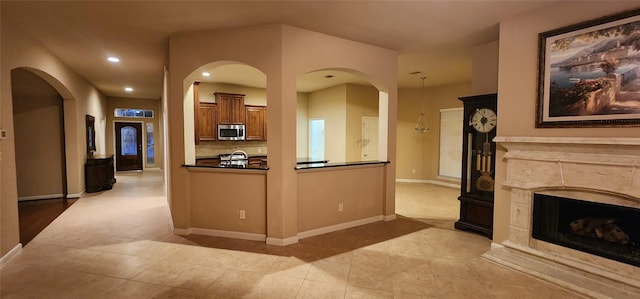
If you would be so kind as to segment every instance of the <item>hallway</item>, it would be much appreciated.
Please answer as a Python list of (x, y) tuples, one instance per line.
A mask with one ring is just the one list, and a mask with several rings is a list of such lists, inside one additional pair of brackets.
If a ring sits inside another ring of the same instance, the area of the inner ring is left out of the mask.
[(11, 261), (0, 270), (0, 298), (537, 298), (583, 298), (572, 293), (481, 259), (480, 255), (489, 249), (491, 241), (480, 235), (453, 230), (446, 219), (416, 220), (400, 216), (394, 221), (375, 223), (301, 240), (298, 244), (283, 247), (266, 245), (262, 242), (248, 241), (194, 235), (185, 237), (172, 234), (166, 198), (162, 194), (161, 171), (146, 171), (142, 173), (118, 173), (113, 190), (85, 195), (74, 204), (31, 242)]

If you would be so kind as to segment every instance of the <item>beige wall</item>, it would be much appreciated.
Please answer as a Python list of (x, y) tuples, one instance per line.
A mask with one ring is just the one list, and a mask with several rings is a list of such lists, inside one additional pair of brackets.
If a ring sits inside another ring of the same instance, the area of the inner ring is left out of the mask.
[(325, 133), (325, 141), (324, 158), (328, 160), (332, 163), (346, 162), (346, 152), (345, 154), (346, 141), (346, 85), (338, 85), (313, 92), (309, 94), (308, 101), (308, 120), (319, 119), (324, 119)]
[[(225, 64), (230, 61), (248, 64), (265, 73), (267, 80), (267, 95), (269, 106), (267, 122), (268, 131), (269, 169), (267, 176), (267, 194), (266, 217), (268, 238), (279, 242), (296, 236), (298, 229), (297, 173), (294, 169), (296, 161), (296, 149), (297, 99), (296, 84), (298, 76), (317, 70), (335, 68), (355, 70), (360, 73), (379, 89), (389, 94), (389, 112), (388, 125), (393, 127), (396, 119), (396, 94), (397, 52), (345, 40), (284, 25), (271, 25), (223, 30), (176, 34), (170, 37), (169, 91), (168, 108), (169, 120), (169, 143), (171, 155), (170, 175), (170, 204), (175, 228), (189, 228), (194, 221), (189, 193), (201, 191), (189, 189), (191, 173), (181, 166), (185, 156), (185, 94), (188, 87), (195, 79), (199, 67), (213, 63)], [(394, 215), (394, 187), (395, 169), (385, 169), (383, 200), (383, 214)], [(395, 131), (389, 131), (387, 152), (393, 164), (395, 159)], [(255, 51), (255, 44), (260, 44), (263, 51)]]
[[(162, 146), (163, 142), (162, 125), (162, 115), (160, 107), (160, 100), (152, 99), (129, 98), (115, 97), (108, 97), (107, 102), (106, 119), (96, 119), (96, 122), (106, 122), (106, 153), (110, 155), (115, 155), (115, 139), (114, 122), (139, 122), (143, 123), (143, 152), (144, 168), (163, 168), (163, 163), (164, 151)], [(154, 118), (140, 118), (114, 117), (114, 110), (117, 108), (127, 108), (152, 110), (154, 114)], [(147, 139), (145, 123), (152, 123), (154, 128), (154, 137), (155, 141), (154, 152), (155, 150), (154, 164), (147, 164), (147, 150), (146, 137)]]
[[(383, 215), (383, 198), (384, 166), (377, 165), (372, 167), (352, 168), (341, 170), (334, 168), (324, 169), (317, 171), (308, 171), (300, 172), (298, 178), (298, 230), (302, 232), (325, 227)], [(343, 204), (343, 211), (339, 211), (339, 204)]]
[[(204, 170), (193, 169), (190, 173), (189, 185), (191, 192), (192, 217), (193, 221), (191, 225), (195, 228), (215, 228), (215, 230), (266, 235), (266, 175), (262, 172), (245, 171), (227, 172), (212, 172)], [(241, 209), (245, 211), (245, 219), (240, 219), (239, 213)], [(205, 185), (209, 188), (201, 188)]]
[[(459, 97), (471, 95), (471, 83), (461, 83), (459, 84), (449, 85), (431, 88), (426, 88), (423, 96), (422, 88), (404, 89), (399, 89), (398, 120), (397, 126), (398, 146), (398, 153), (396, 169), (397, 173), (397, 179), (425, 180), (450, 182), (450, 181), (438, 178), (439, 156), (439, 144), (440, 132), (439, 123), (440, 109), (462, 107), (462, 102), (458, 100)], [(415, 129), (420, 111), (424, 111), (430, 131), (424, 133), (418, 133)]]
[[(604, 4), (600, 2), (582, 2), (577, 11), (574, 3), (558, 4), (546, 9), (502, 21), (500, 25), (498, 108), (498, 123), (497, 132), (498, 136), (533, 136), (556, 137), (640, 137), (640, 130), (633, 128), (535, 128), (537, 89), (538, 37), (539, 33), (565, 26), (632, 9), (638, 6), (637, 2), (631, 1), (625, 2), (617, 1)], [(498, 188), (495, 195), (494, 230), (494, 242), (502, 242), (507, 238), (510, 213), (509, 204), (510, 193), (502, 188)], [(506, 151), (498, 149), (496, 160), (496, 187), (500, 186), (505, 180), (506, 163), (502, 160)]]
[(499, 41), (496, 41), (477, 46), (473, 49), (472, 80), (471, 95), (479, 95), (496, 93), (498, 88), (498, 70), (499, 48)]
[(234, 93), (239, 94), (245, 94), (244, 100), (246, 105), (267, 106), (267, 93), (265, 88), (257, 88), (232, 84), (201, 82), (199, 86), (199, 98), (201, 102), (208, 102), (215, 103), (215, 99), (214, 92)]
[(379, 94), (378, 90), (371, 86), (355, 84), (347, 84), (346, 95), (346, 142), (345, 147), (346, 157), (346, 161), (362, 161), (362, 117), (365, 116), (377, 117), (379, 114), (379, 109), (378, 105), (379, 99)]
[(309, 119), (308, 114), (308, 93), (297, 93), (297, 108), (296, 117), (297, 121), (296, 130), (296, 149), (297, 147), (296, 156), (299, 157), (308, 157), (308, 123)]
[(38, 76), (25, 69), (17, 69), (11, 72), (11, 77), (13, 100), (13, 108), (18, 194), (19, 200), (24, 200), (63, 197), (66, 193), (63, 137), (62, 99), (56, 90)]
[[(1, 179), (0, 194), (0, 255), (4, 255), (19, 244), (15, 152), (15, 136), (12, 111), (13, 111), (11, 88), (10, 71), (19, 67), (27, 68), (48, 82), (63, 97), (64, 114), (65, 146), (68, 192), (70, 196), (79, 196), (84, 190), (84, 162), (86, 157), (85, 114), (95, 115), (96, 119), (104, 118), (104, 113), (106, 106), (105, 100), (99, 91), (65, 65), (56, 57), (11, 23), (6, 18), (2, 18), (0, 39), (2, 43), (0, 76), (0, 127), (8, 132), (8, 138), (0, 141), (0, 175)], [(96, 139), (97, 153), (101, 154), (105, 153), (104, 137)], [(105, 128), (98, 125), (95, 131), (104, 133)]]

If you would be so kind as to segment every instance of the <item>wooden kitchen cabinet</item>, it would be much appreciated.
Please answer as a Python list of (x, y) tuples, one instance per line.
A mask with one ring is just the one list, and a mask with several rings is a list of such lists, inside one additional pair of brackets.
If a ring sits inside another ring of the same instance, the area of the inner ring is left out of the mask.
[(197, 118), (197, 125), (195, 129), (196, 133), (196, 145), (200, 141), (207, 141), (216, 140), (217, 136), (217, 129), (216, 131), (217, 123), (216, 121), (217, 117), (217, 104), (213, 103), (204, 103), (199, 103)]
[(220, 159), (218, 158), (200, 158), (196, 159), (196, 165), (201, 165), (218, 166), (220, 163)]
[(245, 140), (266, 140), (266, 107), (262, 106), (245, 106), (246, 120), (246, 133)]
[(217, 118), (218, 124), (245, 124), (245, 117), (244, 94), (235, 94), (215, 92), (214, 94), (217, 105)]
[(209, 141), (216, 140), (217, 136), (217, 103), (200, 102), (199, 95), (199, 86), (201, 83), (196, 81), (193, 85), (194, 115), (194, 132), (195, 144), (198, 145), (202, 141)]
[(265, 166), (267, 165), (267, 156), (253, 156), (248, 158), (248, 163), (249, 165), (254, 167)]

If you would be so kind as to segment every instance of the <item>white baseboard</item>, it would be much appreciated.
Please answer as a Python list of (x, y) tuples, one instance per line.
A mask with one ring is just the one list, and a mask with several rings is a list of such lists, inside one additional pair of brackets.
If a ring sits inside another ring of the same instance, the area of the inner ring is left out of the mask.
[(425, 183), (443, 186), (454, 188), (460, 188), (460, 184), (458, 183), (449, 183), (440, 181), (432, 180), (409, 179), (408, 179), (396, 179), (396, 182), (405, 183)]
[(353, 221), (329, 226), (310, 230), (298, 233), (297, 235), (299, 239), (302, 239), (315, 236), (332, 232), (336, 231), (350, 228), (375, 222), (384, 220), (384, 216), (382, 215), (372, 217)]
[(240, 232), (219, 230), (206, 229), (202, 228), (198, 228), (178, 229), (174, 228), (174, 233), (181, 235), (187, 235), (194, 234), (210, 236), (229, 238), (248, 240), (257, 241), (266, 241), (266, 234), (260, 234)]
[(172, 228), (174, 234), (186, 236), (192, 234), (231, 238), (258, 241), (264, 241), (267, 245), (285, 246), (297, 243), (301, 239), (307, 238), (328, 233), (359, 226), (379, 221), (389, 221), (397, 219), (394, 213), (393, 215), (380, 215), (372, 217), (353, 221), (310, 230), (298, 233), (296, 236), (287, 238), (279, 238), (267, 237), (263, 234), (248, 233), (240, 232), (217, 230), (198, 228)]
[(281, 246), (285, 246), (298, 243), (299, 239), (298, 236), (294, 236), (296, 237), (284, 238), (285, 239), (278, 238), (274, 238), (268, 237), (266, 240), (266, 244), (270, 245)]
[(173, 233), (179, 235), (186, 236), (191, 234), (191, 229), (189, 228), (185, 229), (177, 228), (173, 227), (172, 229)]
[(50, 194), (48, 195), (40, 195), (34, 196), (18, 197), (18, 201), (29, 201), (33, 200), (52, 199), (62, 198), (65, 196), (62, 194)]
[(23, 244), (19, 243), (18, 244), (3, 256), (0, 259), (0, 268), (1, 268), (6, 264), (14, 257), (19, 253), (20, 253), (22, 249), (22, 245)]
[(69, 194), (65, 197), (68, 199), (72, 199), (79, 198), (86, 193), (84, 192), (80, 193), (74, 194)]

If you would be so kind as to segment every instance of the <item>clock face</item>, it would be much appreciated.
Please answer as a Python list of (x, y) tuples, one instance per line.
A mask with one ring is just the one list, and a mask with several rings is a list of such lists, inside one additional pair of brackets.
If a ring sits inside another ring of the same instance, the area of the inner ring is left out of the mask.
[(496, 114), (493, 110), (486, 108), (480, 108), (475, 111), (472, 115), (470, 121), (470, 125), (476, 130), (481, 133), (485, 133), (489, 132), (495, 128), (497, 123), (497, 118)]

